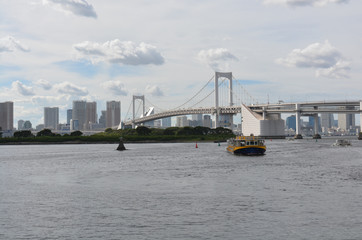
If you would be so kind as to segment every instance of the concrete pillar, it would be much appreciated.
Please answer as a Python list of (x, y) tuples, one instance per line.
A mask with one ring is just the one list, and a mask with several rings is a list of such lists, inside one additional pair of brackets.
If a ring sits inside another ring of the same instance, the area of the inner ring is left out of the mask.
[(219, 99), (218, 94), (218, 79), (219, 77), (217, 71), (215, 74), (215, 111), (216, 109), (215, 116), (215, 128), (219, 127), (219, 104), (218, 97)]
[(296, 108), (296, 133), (297, 135), (301, 134), (300, 118), (301, 117), (300, 110), (300, 106), (299, 104), (295, 104)]
[(142, 100), (143, 108), (142, 107), (143, 111), (142, 114), (145, 114), (145, 100), (144, 95), (140, 96), (137, 96), (133, 95), (133, 103), (132, 101), (133, 109), (133, 113), (132, 124), (132, 128), (135, 128), (135, 100), (138, 99)]
[(321, 135), (318, 133), (319, 127), (319, 122), (318, 113), (316, 113), (313, 115), (314, 119), (314, 134), (313, 138), (316, 139), (321, 139)]
[(360, 103), (360, 131), (358, 137), (359, 140), (362, 140), (362, 100)]
[(262, 116), (264, 121), (266, 118), (266, 107), (261, 108), (263, 109)]
[(294, 138), (298, 139), (302, 139), (303, 138), (301, 134), (300, 118), (301, 116), (300, 110), (300, 106), (299, 104), (295, 104), (296, 108), (296, 134)]

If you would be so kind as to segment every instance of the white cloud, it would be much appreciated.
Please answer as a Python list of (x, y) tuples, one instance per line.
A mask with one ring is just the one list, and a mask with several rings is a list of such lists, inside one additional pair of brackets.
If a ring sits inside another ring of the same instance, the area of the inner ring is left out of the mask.
[(45, 90), (49, 90), (53, 87), (52, 86), (49, 81), (43, 79), (39, 79), (34, 83), (39, 86), (40, 86)]
[(115, 81), (108, 81), (102, 84), (104, 88), (105, 88), (110, 91), (115, 95), (127, 96), (128, 93), (125, 89), (124, 91), (124, 87), (123, 83), (117, 80)]
[(62, 82), (64, 83), (56, 84), (55, 87), (59, 93), (63, 94), (67, 94), (75, 96), (83, 96), (88, 95), (88, 91), (86, 88), (77, 86), (71, 83), (67, 82)]
[(156, 47), (142, 42), (138, 46), (134, 43), (130, 41), (121, 41), (118, 39), (106, 42), (102, 44), (100, 43), (86, 41), (73, 46), (76, 51), (80, 54), (80, 58), (88, 59), (94, 63), (106, 61), (113, 63), (117, 63), (127, 65), (145, 65), (149, 64), (160, 65), (164, 63), (164, 59), (161, 54), (157, 51)]
[(155, 85), (153, 86), (147, 85), (145, 90), (146, 92), (147, 93), (152, 95), (153, 96), (164, 96), (164, 94), (161, 89), (157, 86)]
[(348, 0), (264, 0), (264, 3), (267, 4), (272, 4), (285, 5), (293, 7), (302, 6), (324, 6), (330, 3), (347, 3), (350, 1)]
[(27, 86), (23, 84), (19, 81), (16, 81), (12, 83), (12, 89), (17, 91), (19, 93), (24, 96), (31, 96), (35, 95), (35, 94), (32, 87)]
[(223, 70), (221, 66), (222, 63), (227, 64), (231, 61), (238, 61), (238, 58), (231, 54), (227, 49), (223, 48), (216, 48), (218, 49), (201, 50), (198, 54), (198, 59), (203, 62), (209, 65), (212, 69), (216, 71)]
[(88, 1), (82, 0), (44, 0), (42, 1), (43, 5), (48, 5), (54, 9), (65, 13), (68, 14), (73, 13), (71, 14), (87, 17), (97, 18), (97, 15), (92, 5), (87, 2)]
[(38, 105), (39, 106), (43, 106), (60, 105), (66, 103), (68, 103), (70, 100), (70, 95), (62, 94), (63, 95), (55, 96), (34, 96), (31, 98), (32, 102)]
[(1, 38), (0, 41), (0, 53), (3, 52), (12, 52), (16, 50), (19, 50), (25, 52), (31, 51), (30, 50), (27, 46), (23, 45), (17, 40), (14, 37), (10, 36), (6, 36), (8, 37)]
[(322, 76), (338, 78), (344, 77), (348, 76), (347, 72), (349, 71), (349, 63), (344, 60), (342, 55), (335, 47), (331, 46), (329, 42), (325, 40), (325, 43), (314, 43), (310, 45), (303, 49), (295, 49), (285, 58), (280, 58), (275, 61), (278, 63), (290, 67), (309, 68), (313, 68), (317, 69), (316, 74), (318, 76)]

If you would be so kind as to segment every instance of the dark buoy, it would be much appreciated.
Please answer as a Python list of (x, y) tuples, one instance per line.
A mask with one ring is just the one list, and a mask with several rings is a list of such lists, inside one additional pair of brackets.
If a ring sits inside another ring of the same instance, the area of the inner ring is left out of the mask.
[(123, 143), (123, 139), (121, 136), (120, 140), (119, 145), (117, 148), (118, 151), (121, 151), (126, 150), (126, 149)]

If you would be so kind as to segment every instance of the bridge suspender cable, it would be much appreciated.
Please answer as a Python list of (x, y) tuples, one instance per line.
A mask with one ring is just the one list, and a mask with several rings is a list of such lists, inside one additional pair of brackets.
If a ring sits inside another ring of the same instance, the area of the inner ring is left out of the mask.
[(175, 108), (171, 109), (172, 110), (178, 109), (185, 105), (191, 101), (193, 99), (205, 88), (206, 88), (206, 86), (214, 79), (214, 75), (198, 92), (192, 97), (187, 101), (181, 105)]

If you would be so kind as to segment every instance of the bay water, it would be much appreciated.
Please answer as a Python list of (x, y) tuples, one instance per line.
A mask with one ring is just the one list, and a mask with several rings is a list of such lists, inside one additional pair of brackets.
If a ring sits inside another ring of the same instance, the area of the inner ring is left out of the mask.
[(351, 239), (362, 239), (362, 141), (351, 139), (352, 147), (333, 147), (334, 138), (326, 138), (319, 140), (307, 139), (291, 141), (283, 140), (266, 140), (266, 155), (253, 157), (236, 156), (226, 152), (226, 143), (196, 143), (181, 143), (125, 144), (127, 151), (116, 151), (117, 144), (43, 145), (32, 145), (0, 146), (0, 239)]

